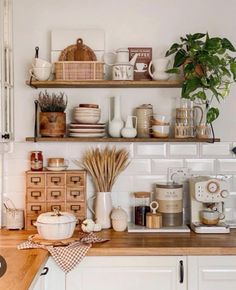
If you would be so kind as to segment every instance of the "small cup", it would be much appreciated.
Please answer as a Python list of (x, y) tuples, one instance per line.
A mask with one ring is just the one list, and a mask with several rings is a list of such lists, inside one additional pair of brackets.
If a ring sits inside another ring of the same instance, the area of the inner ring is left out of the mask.
[(51, 74), (51, 67), (33, 67), (33, 68), (29, 70), (30, 75), (39, 81), (45, 81), (49, 79)]
[(53, 65), (49, 62), (45, 60), (38, 58), (34, 58), (32, 61), (32, 67), (34, 67), (47, 68), (45, 67), (51, 68), (52, 66)]
[(153, 137), (158, 138), (165, 138), (169, 136), (170, 126), (168, 125), (155, 125), (151, 127), (152, 131), (152, 133)]
[(63, 158), (48, 158), (47, 163), (48, 163), (48, 167), (63, 167), (68, 165), (68, 161)]
[(136, 67), (138, 72), (141, 71), (139, 72), (143, 72), (143, 69), (144, 71), (147, 67), (147, 64), (143, 63), (137, 63), (136, 61)]
[(202, 210), (200, 214), (201, 216), (201, 222), (206, 225), (214, 225), (218, 224), (219, 221), (224, 218), (224, 215), (223, 215), (219, 212), (215, 210)]
[(200, 125), (196, 126), (196, 137), (200, 139), (209, 138), (211, 134), (211, 130), (208, 124), (198, 124)]

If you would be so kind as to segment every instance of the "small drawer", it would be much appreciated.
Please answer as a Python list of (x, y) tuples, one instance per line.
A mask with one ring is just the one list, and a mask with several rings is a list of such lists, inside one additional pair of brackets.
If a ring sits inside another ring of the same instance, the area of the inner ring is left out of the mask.
[(27, 202), (44, 202), (45, 200), (45, 190), (41, 188), (27, 188), (27, 193), (26, 198)]
[(58, 174), (47, 174), (47, 185), (48, 187), (63, 186), (65, 185), (65, 174), (61, 173), (61, 174), (56, 173)]
[(27, 174), (27, 187), (41, 187), (41, 188), (45, 186), (45, 176), (46, 175), (38, 173), (40, 174)]
[(27, 215), (38, 215), (46, 211), (46, 208), (45, 203), (28, 203), (26, 207), (27, 209)]
[(67, 188), (67, 192), (66, 197), (67, 201), (84, 201), (85, 199), (85, 192), (84, 187), (77, 187), (75, 188)]
[(65, 203), (59, 202), (50, 202), (52, 203), (47, 203), (47, 211), (52, 212), (56, 209), (56, 210), (61, 211), (65, 211)]
[(32, 215), (34, 216), (27, 216), (26, 219), (25, 228), (28, 230), (36, 230), (36, 226), (34, 226), (34, 222), (35, 223), (37, 219), (37, 215)]
[(81, 186), (85, 186), (85, 173), (83, 172), (79, 172), (77, 173), (68, 173), (67, 176), (67, 181), (66, 179), (67, 186), (74, 187)]
[(64, 201), (65, 199), (65, 193), (64, 188), (47, 188), (46, 197), (47, 201)]
[(75, 203), (71, 202), (66, 204), (66, 211), (71, 212), (77, 216), (84, 216), (85, 214), (85, 204), (83, 202), (79, 203), (73, 202)]

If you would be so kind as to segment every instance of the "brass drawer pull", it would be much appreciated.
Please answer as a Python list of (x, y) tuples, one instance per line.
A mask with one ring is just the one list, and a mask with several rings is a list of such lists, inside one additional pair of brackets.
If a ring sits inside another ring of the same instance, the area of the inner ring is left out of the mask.
[(70, 191), (70, 195), (75, 198), (81, 195), (80, 192), (81, 191)]
[(61, 196), (61, 192), (59, 191), (51, 191), (51, 196), (57, 198), (60, 196)]
[(81, 178), (82, 177), (77, 176), (74, 176), (70, 177), (70, 182), (74, 183), (75, 184), (79, 182), (80, 182)]
[(31, 211), (35, 211), (36, 212), (41, 211), (41, 206), (39, 205), (32, 205), (31, 207)]
[(32, 191), (31, 193), (31, 197), (35, 198), (36, 199), (39, 197), (41, 197), (41, 192), (39, 191)]
[(41, 182), (41, 177), (31, 177), (31, 183), (34, 183), (36, 185)]
[(81, 210), (81, 206), (79, 205), (71, 205), (70, 207), (72, 211), (76, 212)]
[(61, 182), (61, 177), (51, 177), (51, 182), (55, 184), (57, 184)]
[(61, 206), (59, 205), (52, 205), (51, 207), (51, 211), (58, 210), (60, 211), (61, 210)]

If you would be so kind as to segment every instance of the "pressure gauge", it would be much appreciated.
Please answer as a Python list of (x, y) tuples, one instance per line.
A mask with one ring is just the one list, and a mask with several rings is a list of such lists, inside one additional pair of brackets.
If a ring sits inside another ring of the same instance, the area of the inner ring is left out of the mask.
[(207, 185), (207, 189), (209, 193), (213, 194), (217, 192), (219, 189), (219, 185), (218, 183), (214, 181), (210, 181)]

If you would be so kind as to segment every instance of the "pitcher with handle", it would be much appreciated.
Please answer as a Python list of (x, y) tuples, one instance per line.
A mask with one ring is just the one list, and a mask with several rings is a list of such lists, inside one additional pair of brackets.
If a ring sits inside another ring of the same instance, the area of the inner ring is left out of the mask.
[(135, 116), (128, 116), (126, 121), (125, 126), (121, 131), (121, 133), (122, 137), (127, 138), (132, 138), (136, 137), (137, 133), (137, 117)]
[(150, 76), (151, 76), (153, 80), (168, 80), (170, 75), (167, 73), (166, 72), (169, 62), (170, 61), (166, 58), (157, 58), (159, 59), (152, 60), (149, 65), (148, 71)]
[[(111, 214), (113, 207), (112, 205), (111, 192), (97, 192), (95, 196), (89, 198), (88, 207), (89, 209), (95, 216), (96, 223), (100, 224), (102, 228), (103, 229), (107, 229), (111, 227)], [(89, 204), (94, 198), (95, 200), (95, 210), (93, 210)]]

